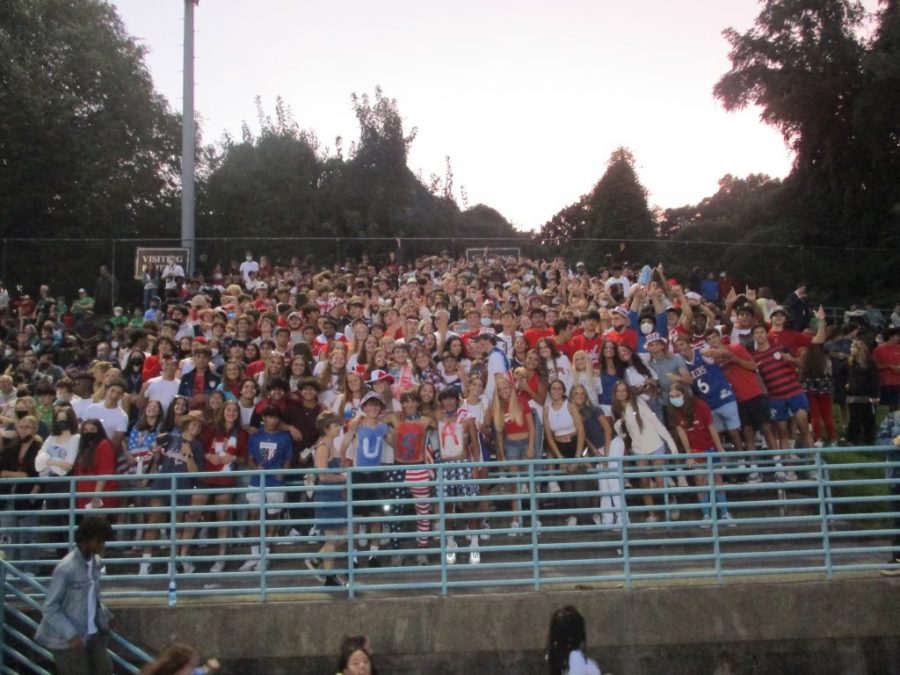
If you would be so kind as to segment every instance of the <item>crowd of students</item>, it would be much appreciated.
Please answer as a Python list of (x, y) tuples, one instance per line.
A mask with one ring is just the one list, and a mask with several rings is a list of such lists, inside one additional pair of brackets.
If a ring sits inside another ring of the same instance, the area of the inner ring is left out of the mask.
[[(432, 524), (428, 464), (444, 464), (441, 497), (477, 497), (486, 468), (472, 469), (468, 462), (606, 456), (612, 467), (627, 452), (642, 466), (657, 466), (676, 453), (692, 465), (710, 451), (776, 449), (775, 480), (796, 480), (790, 450), (828, 443), (874, 444), (877, 407), (900, 405), (900, 306), (880, 324), (853, 310), (841, 325), (828, 326), (824, 309), (813, 310), (802, 282), (779, 305), (767, 289), (739, 289), (728, 275), (671, 279), (662, 268), (623, 264), (597, 270), (582, 262), (507, 258), (455, 259), (442, 255), (376, 265), (367, 259), (320, 270), (296, 259), (276, 265), (248, 253), (244, 262), (188, 276), (173, 260), (145, 283), (144, 306), (113, 308), (112, 316), (97, 316), (85, 291), (70, 306), (42, 285), (35, 301), (27, 296), (6, 304), (0, 359), (1, 478), (32, 478), (34, 482), (0, 483), (0, 491), (30, 498), (4, 501), (4, 525), (16, 526), (19, 541), (35, 536), (37, 516), (16, 513), (40, 508), (43, 476), (79, 475), (77, 510), (118, 507), (117, 482), (90, 476), (139, 475), (157, 490), (169, 487), (168, 474), (181, 473), (178, 499), (190, 524), (200, 521), (204, 504), (220, 505), (217, 522), (228, 520), (236, 469), (353, 468), (354, 513), (368, 514), (383, 495), (415, 502), (418, 547), (428, 548)], [(315, 496), (317, 528), (329, 535), (347, 531), (346, 472), (323, 473)], [(267, 528), (301, 493), (283, 489), (283, 477), (276, 472), (253, 476), (250, 484), (267, 490), (247, 493), (251, 521), (265, 508)], [(598, 486), (597, 525), (619, 525), (622, 486), (605, 477)], [(698, 491), (703, 518), (731, 519), (723, 490)], [(329, 572), (335, 537), (327, 538), (320, 563), (327, 584), (339, 583)], [(479, 521), (469, 528), (469, 563), (479, 563)], [(751, 455), (744, 460), (745, 480), (759, 483), (764, 474)], [(402, 521), (386, 519), (391, 549), (398, 549)], [(243, 570), (261, 569), (266, 559), (255, 546)], [(652, 494), (645, 494), (648, 523), (657, 520)], [(186, 555), (196, 529), (185, 529), (181, 555)], [(455, 563), (457, 543), (447, 540), (447, 562)], [(148, 526), (143, 536), (150, 547), (159, 529)], [(187, 490), (193, 486), (220, 488), (214, 495)], [(151, 526), (167, 516), (160, 510), (149, 514)], [(169, 498), (155, 496), (148, 505), (164, 506)]]

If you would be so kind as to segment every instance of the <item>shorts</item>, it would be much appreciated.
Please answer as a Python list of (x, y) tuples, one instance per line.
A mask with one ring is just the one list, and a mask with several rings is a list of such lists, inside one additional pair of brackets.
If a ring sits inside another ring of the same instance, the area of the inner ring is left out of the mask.
[(284, 504), (286, 497), (286, 493), (282, 491), (275, 491), (268, 488), (264, 494), (258, 491), (255, 486), (251, 486), (254, 490), (246, 493), (247, 503), (251, 505), (259, 505), (261, 497), (264, 497), (266, 506), (266, 513), (269, 515), (276, 515), (282, 511), (282, 507), (277, 505)]
[(438, 483), (438, 497), (442, 499), (446, 497), (460, 497), (475, 496), (479, 494), (479, 490), (478, 485), (473, 482), (472, 466), (452, 466), (455, 462), (447, 462), (443, 464), (443, 481)]
[(574, 458), (576, 455), (577, 447), (577, 440), (574, 438), (568, 441), (556, 441), (556, 444), (559, 451), (563, 458)]
[(514, 440), (504, 439), (504, 451), (505, 459), (509, 461), (519, 461), (526, 457), (528, 446), (528, 438)]
[[(381, 503), (386, 497), (388, 488), (382, 487), (370, 487), (368, 485), (388, 482), (387, 471), (366, 471), (364, 472), (354, 472), (352, 476), (353, 482), (352, 498), (353, 504), (353, 511), (355, 515), (360, 515), (382, 507)], [(359, 504), (364, 501), (379, 502), (378, 504)]]
[(804, 392), (785, 399), (769, 399), (770, 412), (772, 421), (779, 422), (786, 422), (796, 413), (801, 410), (808, 412), (809, 409), (808, 400)]
[(711, 410), (716, 430), (722, 432), (729, 430), (742, 428), (738, 405), (734, 400), (727, 403)]
[(762, 426), (769, 423), (771, 416), (768, 398), (764, 394), (737, 404), (742, 427), (751, 427), (755, 430), (761, 430)]
[(663, 456), (667, 454), (667, 447), (665, 443), (654, 450), (648, 453), (644, 454), (637, 453), (633, 453), (636, 457), (644, 459), (657, 458)]
[(895, 407), (900, 405), (900, 386), (896, 385), (880, 386), (880, 404), (890, 407)]
[[(697, 452), (692, 452), (696, 460), (699, 460), (701, 455), (714, 454), (718, 452), (715, 447), (713, 447)], [(712, 463), (715, 464), (721, 463), (723, 460), (721, 456), (715, 456), (711, 458)]]

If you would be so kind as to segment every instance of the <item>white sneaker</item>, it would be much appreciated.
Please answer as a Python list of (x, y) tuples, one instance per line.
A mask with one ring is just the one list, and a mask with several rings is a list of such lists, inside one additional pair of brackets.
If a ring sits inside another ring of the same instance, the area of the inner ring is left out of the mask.
[(190, 574), (194, 572), (195, 571), (195, 567), (192, 563), (188, 562), (184, 562), (186, 563), (182, 563), (182, 569), (184, 574)]
[(211, 566), (210, 571), (212, 573), (220, 573), (224, 571), (225, 567), (225, 562), (220, 560), (216, 562)]
[(568, 527), (576, 527), (577, 525), (577, 517), (575, 516), (569, 516), (566, 521), (567, 528)]
[(487, 531), (479, 535), (483, 539), (489, 539), (491, 535), (489, 531), (490, 526), (486, 518), (481, 521), (481, 529)]
[(787, 479), (787, 475), (784, 471), (780, 471), (780, 470), (775, 472), (775, 481), (778, 482), (785, 482)]
[[(517, 518), (513, 518), (510, 523), (509, 526), (510, 529), (517, 529), (521, 527), (521, 521)], [(519, 532), (508, 532), (508, 536), (513, 537), (518, 536)]]
[(594, 513), (592, 516), (592, 520), (595, 526), (599, 526), (598, 527), (603, 525), (601, 515), (598, 513)]
[(701, 528), (706, 529), (710, 529), (711, 527), (711, 516), (707, 514), (703, 516), (702, 521), (700, 525)]
[(456, 563), (457, 556), (456, 551), (457, 545), (455, 541), (451, 540), (447, 542), (446, 548), (447, 550), (445, 556), (446, 562), (448, 565), (452, 565)]
[(758, 471), (752, 471), (749, 475), (746, 482), (756, 484), (762, 482), (762, 477)]
[(258, 559), (249, 559), (243, 563), (240, 567), (238, 571), (243, 572), (252, 571), (258, 569), (260, 562)]
[(787, 481), (794, 481), (798, 480), (798, 476), (796, 472), (791, 470), (788, 471), (784, 473)]
[(679, 474), (677, 478), (677, 483), (678, 487), (683, 488), (688, 488), (689, 486), (688, 482), (685, 476), (680, 474)]
[(480, 552), (476, 550), (470, 551), (469, 560), (469, 564), (480, 564), (481, 561)]
[(724, 523), (729, 527), (736, 527), (737, 524), (734, 518), (730, 513), (731, 512), (726, 512), (721, 516), (719, 520)]
[(288, 536), (292, 537), (297, 538), (301, 536), (300, 532), (295, 528), (291, 528), (291, 529), (288, 534)]
[(658, 519), (656, 515), (653, 513), (651, 513), (646, 517), (645, 522), (648, 523), (656, 523)]
[(549, 492), (553, 493), (557, 493), (562, 492), (559, 483), (555, 480), (551, 480), (548, 485)]

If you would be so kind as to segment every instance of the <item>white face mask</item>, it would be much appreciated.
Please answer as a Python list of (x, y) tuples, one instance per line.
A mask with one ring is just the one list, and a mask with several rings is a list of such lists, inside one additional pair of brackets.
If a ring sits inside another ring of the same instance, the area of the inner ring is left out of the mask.
[(640, 322), (640, 330), (642, 334), (647, 335), (654, 332), (654, 324), (651, 322)]
[(683, 406), (684, 402), (684, 398), (682, 397), (670, 397), (670, 402), (674, 407), (679, 408)]
[(490, 318), (481, 318), (480, 322), (482, 326), (486, 327), (491, 326), (492, 322)]

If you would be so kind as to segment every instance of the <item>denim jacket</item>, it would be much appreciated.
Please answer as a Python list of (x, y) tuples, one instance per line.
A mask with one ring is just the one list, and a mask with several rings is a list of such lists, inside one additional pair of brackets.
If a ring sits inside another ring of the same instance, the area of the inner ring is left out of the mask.
[[(88, 598), (89, 592), (88, 563), (77, 546), (56, 565), (47, 593), (43, 609), (43, 616), (36, 633), (36, 640), (47, 648), (57, 650), (69, 648), (69, 639), (78, 636), (87, 637)], [(107, 609), (103, 607), (100, 597), (100, 559), (95, 555), (92, 573), (98, 604), (95, 621), (99, 632), (108, 632), (111, 616)]]
[(877, 434), (876, 442), (880, 446), (887, 446), (887, 449), (885, 461), (894, 462), (894, 466), (887, 467), (886, 472), (888, 479), (900, 479), (900, 446), (894, 445), (894, 439), (900, 435), (900, 411), (896, 411), (888, 414), (884, 419)]

